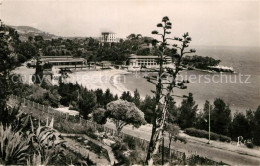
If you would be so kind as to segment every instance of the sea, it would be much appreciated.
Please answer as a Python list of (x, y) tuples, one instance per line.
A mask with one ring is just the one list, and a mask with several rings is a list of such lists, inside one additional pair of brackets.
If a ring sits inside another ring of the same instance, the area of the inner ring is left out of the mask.
[[(173, 93), (179, 96), (188, 95), (188, 93), (192, 93), (195, 101), (201, 110), (206, 100), (209, 100), (212, 105), (216, 98), (222, 98), (230, 107), (233, 114), (238, 111), (245, 112), (249, 109), (256, 110), (259, 105), (260, 107), (260, 47), (224, 47), (198, 46), (200, 47), (195, 47), (197, 51), (195, 55), (212, 57), (221, 60), (220, 65), (231, 67), (233, 67), (235, 73), (213, 73), (202, 71), (196, 71), (192, 70), (188, 71), (182, 71), (180, 75), (180, 79), (187, 79), (191, 81), (187, 85), (187, 89), (175, 89)], [(155, 95), (150, 91), (155, 89), (156, 86), (146, 81), (145, 76), (149, 75), (149, 73), (142, 73), (134, 72), (131, 74), (125, 75), (124, 82), (124, 86), (131, 91), (137, 89), (142, 97), (149, 95)], [(175, 97), (176, 104), (179, 106), (183, 98), (179, 97)]]

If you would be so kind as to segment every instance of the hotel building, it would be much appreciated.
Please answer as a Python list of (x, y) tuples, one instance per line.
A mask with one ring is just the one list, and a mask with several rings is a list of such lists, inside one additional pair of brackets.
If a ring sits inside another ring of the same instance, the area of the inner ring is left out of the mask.
[[(158, 56), (150, 56), (152, 55), (147, 56), (143, 56), (139, 55), (131, 54), (128, 60), (129, 60), (129, 67), (140, 67), (145, 66), (149, 68), (153, 67), (157, 67), (159, 66), (158, 61)], [(172, 58), (170, 57), (166, 57), (165, 55), (165, 62), (163, 62), (164, 65), (171, 64), (172, 64)]]
[(103, 43), (110, 43), (117, 42), (116, 35), (115, 33), (109, 32), (102, 32), (101, 35), (101, 40), (99, 40)]

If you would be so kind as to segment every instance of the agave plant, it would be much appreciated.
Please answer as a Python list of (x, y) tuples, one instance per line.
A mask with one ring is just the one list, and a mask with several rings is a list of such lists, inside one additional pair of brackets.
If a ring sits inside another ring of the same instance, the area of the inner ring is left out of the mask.
[(29, 121), (29, 115), (20, 110), (20, 105), (19, 105), (15, 107), (11, 106), (8, 106), (1, 111), (0, 112), (0, 121), (3, 125), (4, 127), (12, 125), (11, 126), (13, 131), (24, 131), (28, 129), (30, 124)]
[(0, 156), (2, 164), (6, 165), (17, 164), (24, 164), (26, 161), (28, 157), (28, 154), (26, 153), (29, 147), (28, 141), (24, 138), (21, 132), (16, 132), (12, 131), (12, 127), (11, 126), (4, 128), (4, 127), (1, 123), (0, 128)]
[[(59, 136), (59, 134), (53, 129), (47, 126), (41, 126), (39, 120), (39, 124), (36, 130), (33, 125), (34, 124), (31, 124), (32, 128), (32, 132), (28, 135), (28, 139), (30, 140), (32, 146), (36, 153), (33, 157), (33, 158), (27, 161), (28, 162), (32, 161), (31, 165), (34, 165), (34, 162), (41, 162), (41, 164), (46, 165), (53, 159), (55, 158), (56, 159), (60, 157), (64, 154), (64, 150), (62, 146), (64, 142)], [(40, 157), (40, 161), (39, 159)]]
[(39, 165), (43, 165), (41, 159), (41, 155), (39, 154), (35, 154), (35, 152), (31, 158), (29, 157), (27, 160), (27, 165), (31, 165), (35, 166)]

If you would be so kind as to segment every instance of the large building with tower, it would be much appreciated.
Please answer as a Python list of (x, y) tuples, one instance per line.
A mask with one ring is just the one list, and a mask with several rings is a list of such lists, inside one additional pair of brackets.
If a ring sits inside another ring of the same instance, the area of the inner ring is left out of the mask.
[(112, 32), (102, 32), (101, 35), (101, 40), (100, 38), (101, 43), (112, 43), (117, 42), (116, 34)]

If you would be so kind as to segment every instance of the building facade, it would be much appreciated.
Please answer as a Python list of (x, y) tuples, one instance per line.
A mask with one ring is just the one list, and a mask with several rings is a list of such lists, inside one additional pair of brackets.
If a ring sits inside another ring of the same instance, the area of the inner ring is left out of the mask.
[(101, 35), (101, 40), (99, 40), (103, 43), (110, 43), (117, 42), (116, 34), (111, 32), (102, 32)]
[[(139, 55), (131, 54), (128, 60), (129, 60), (129, 67), (145, 67), (143, 66), (150, 68), (156, 67), (155, 68), (159, 66), (158, 61), (158, 56), (148, 55), (150, 56), (143, 56)], [(165, 62), (162, 63), (165, 65), (171, 65), (172, 63), (172, 58), (170, 57), (166, 57), (165, 55)]]
[(49, 64), (58, 68), (82, 68), (87, 67), (87, 61), (83, 58), (74, 58), (71, 56), (42, 56), (40, 60), (43, 64)]

